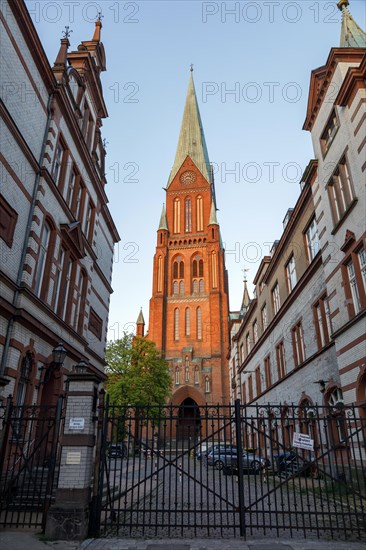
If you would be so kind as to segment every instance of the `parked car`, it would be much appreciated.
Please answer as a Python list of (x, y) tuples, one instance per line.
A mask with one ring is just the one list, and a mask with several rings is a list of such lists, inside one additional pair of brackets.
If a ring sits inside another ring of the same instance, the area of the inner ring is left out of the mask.
[(111, 443), (109, 446), (108, 451), (108, 457), (111, 458), (123, 458), (128, 455), (127, 454), (127, 449), (125, 444), (123, 443), (115, 444)]
[(229, 445), (215, 445), (208, 450), (207, 457), (207, 464), (214, 467), (219, 470), (222, 470), (226, 465), (230, 463), (233, 458), (237, 456), (237, 447)]
[[(244, 449), (242, 457), (243, 470), (247, 472), (252, 472), (257, 473), (264, 469), (270, 468), (271, 462), (266, 458), (259, 455), (254, 451), (245, 451)], [(228, 475), (238, 474), (238, 458), (237, 453), (233, 453), (225, 455), (225, 460), (222, 468), (227, 476)]]
[(206, 442), (203, 442), (196, 448), (195, 455), (197, 459), (197, 460), (201, 460), (207, 456), (208, 450), (208, 446)]

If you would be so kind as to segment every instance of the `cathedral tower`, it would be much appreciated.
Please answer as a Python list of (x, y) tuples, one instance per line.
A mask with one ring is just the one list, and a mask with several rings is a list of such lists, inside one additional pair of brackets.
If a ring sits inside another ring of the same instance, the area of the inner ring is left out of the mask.
[(196, 405), (224, 403), (228, 402), (228, 373), (226, 356), (228, 348), (228, 288), (224, 254), (216, 212), (215, 188), (194, 86), (192, 71), (191, 73), (184, 112), (174, 164), (166, 188), (166, 203), (163, 207), (157, 234), (157, 243), (153, 271), (153, 290), (151, 299), (148, 338), (154, 341), (170, 365), (173, 385), (172, 402), (177, 405), (186, 404)]

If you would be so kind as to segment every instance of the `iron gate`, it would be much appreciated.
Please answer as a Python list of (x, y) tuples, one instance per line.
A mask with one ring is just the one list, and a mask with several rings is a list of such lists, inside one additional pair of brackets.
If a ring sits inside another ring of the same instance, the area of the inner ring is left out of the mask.
[(44, 530), (47, 511), (53, 501), (58, 477), (60, 454), (60, 446), (59, 437), (64, 419), (64, 398), (60, 397), (56, 406), (14, 406), (10, 396), (5, 407), (0, 407), (0, 435), (1, 439), (0, 454), (0, 526), (25, 527), (40, 527)]
[(191, 405), (155, 407), (110, 406), (107, 402), (101, 410), (99, 440), (99, 458), (95, 481), (95, 499), (91, 522), (93, 535), (192, 537), (264, 536), (269, 532), (272, 536), (291, 535), (298, 531), (305, 537), (310, 536), (332, 538), (366, 538), (365, 502), (366, 466), (365, 448), (366, 420), (359, 417), (357, 407), (342, 408), (259, 405), (243, 406), (237, 401), (234, 406), (203, 406)]

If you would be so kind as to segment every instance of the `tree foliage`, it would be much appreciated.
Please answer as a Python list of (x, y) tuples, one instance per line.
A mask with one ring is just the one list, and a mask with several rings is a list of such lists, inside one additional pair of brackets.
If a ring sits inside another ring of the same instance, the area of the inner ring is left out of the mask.
[(119, 405), (164, 405), (171, 392), (171, 378), (167, 362), (161, 358), (154, 342), (141, 338), (135, 337), (131, 334), (124, 333), (123, 338), (114, 342), (109, 342), (106, 351), (107, 370), (108, 378), (106, 385), (106, 389), (112, 403)]

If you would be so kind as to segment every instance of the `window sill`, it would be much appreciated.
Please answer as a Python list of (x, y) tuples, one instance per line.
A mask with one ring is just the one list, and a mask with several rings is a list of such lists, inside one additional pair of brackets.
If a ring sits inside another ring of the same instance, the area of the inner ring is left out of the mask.
[(332, 231), (331, 232), (332, 235), (335, 235), (338, 231), (341, 226), (350, 213), (354, 208), (359, 199), (355, 198), (351, 203), (347, 210), (346, 211), (340, 219), (335, 225)]

